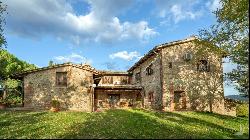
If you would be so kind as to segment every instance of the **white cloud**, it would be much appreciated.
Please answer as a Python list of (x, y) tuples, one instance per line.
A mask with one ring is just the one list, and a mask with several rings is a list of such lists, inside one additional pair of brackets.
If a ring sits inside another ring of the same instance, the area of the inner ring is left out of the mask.
[(130, 61), (134, 59), (138, 60), (139, 59), (142, 57), (139, 53), (135, 51), (133, 52), (129, 52), (129, 53), (126, 51), (119, 51), (121, 52), (117, 52), (109, 55), (110, 58), (112, 59), (119, 58), (125, 60)]
[(203, 13), (202, 9), (197, 9), (193, 8), (198, 4), (199, 4), (199, 1), (193, 0), (184, 0), (186, 1), (180, 0), (157, 0), (156, 3), (156, 9), (157, 7), (156, 13), (158, 13), (158, 17), (165, 19), (167, 18), (167, 20), (163, 20), (163, 22), (169, 21), (169, 19), (175, 23), (177, 23), (184, 20), (193, 19), (191, 20), (197, 19), (197, 18), (202, 16), (203, 14)]
[(208, 1), (206, 4), (206, 5), (211, 12), (212, 10), (212, 12), (217, 10), (218, 9), (222, 8), (222, 3), (221, 5), (220, 0), (211, 0), (213, 1)]
[(7, 22), (7, 31), (14, 34), (21, 36), (37, 38), (44, 38), (45, 35), (52, 35), (63, 40), (67, 39), (73, 42), (78, 45), (83, 41), (109, 42), (120, 41), (126, 39), (131, 39), (142, 40), (148, 39), (152, 37), (158, 33), (154, 29), (149, 27), (148, 23), (145, 21), (140, 21), (133, 23), (128, 21), (120, 22), (118, 15), (128, 9), (131, 4), (131, 0), (127, 1), (121, 0), (95, 0), (82, 1), (88, 3), (90, 7), (87, 14), (76, 14), (70, 2), (63, 0), (6, 0), (4, 1), (8, 6), (8, 10), (9, 14), (6, 20)]
[(106, 62), (102, 64), (106, 67), (107, 70), (120, 70), (120, 69), (116, 62)]
[(78, 63), (82, 63), (91, 64), (92, 62), (91, 60), (84, 57), (78, 54), (74, 53), (71, 54), (66, 56), (57, 56), (52, 59), (57, 63), (64, 63), (69, 62)]
[(172, 12), (174, 22), (177, 23), (182, 20), (189, 19), (194, 19), (200, 16), (201, 16), (201, 12), (197, 11), (197, 12), (188, 11), (184, 11), (181, 5), (173, 5), (170, 10), (171, 14)]

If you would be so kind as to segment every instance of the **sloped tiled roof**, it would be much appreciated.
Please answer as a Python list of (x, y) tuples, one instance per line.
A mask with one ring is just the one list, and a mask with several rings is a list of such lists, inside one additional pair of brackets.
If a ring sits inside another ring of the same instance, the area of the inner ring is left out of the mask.
[(111, 71), (99, 70), (98, 73), (99, 71), (100, 75), (128, 75), (129, 73), (125, 71)]
[(99, 74), (99, 72), (89, 65), (85, 64), (81, 65), (82, 64), (76, 64), (68, 63), (64, 63), (62, 64), (58, 64), (46, 67), (39, 68), (31, 70), (29, 70), (13, 74), (12, 77), (22, 77), (27, 74), (40, 71), (45, 70), (56, 68), (60, 67), (69, 66), (75, 67), (81, 69), (89, 71), (94, 73), (95, 74)]
[(156, 46), (152, 49), (146, 54), (138, 61), (128, 70), (128, 72), (132, 71), (134, 69), (149, 58), (155, 54), (157, 54), (155, 53), (166, 47), (168, 47), (179, 44), (185, 43), (196, 40), (197, 39), (198, 39), (197, 37), (193, 36), (190, 37), (182, 40), (180, 40), (174, 41), (162, 44)]

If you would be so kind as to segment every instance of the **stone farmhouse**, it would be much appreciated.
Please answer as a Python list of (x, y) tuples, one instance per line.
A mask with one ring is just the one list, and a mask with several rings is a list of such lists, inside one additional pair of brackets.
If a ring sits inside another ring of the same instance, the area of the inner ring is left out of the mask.
[(121, 108), (136, 107), (167, 111), (191, 110), (212, 111), (217, 113), (224, 114), (223, 70), (222, 65), (222, 58), (225, 57), (214, 52), (206, 53), (203, 55), (197, 55), (198, 50), (202, 50), (205, 46), (196, 45), (195, 41), (197, 37), (190, 37), (186, 39), (170, 42), (156, 46), (145, 55), (126, 72), (104, 71), (97, 70), (86, 64), (82, 65), (77, 64), (65, 63), (23, 72), (13, 75), (17, 78), (23, 80), (23, 95), (24, 107), (38, 109), (48, 109), (51, 105), (51, 100), (55, 99), (59, 101), (62, 109), (84, 111), (90, 112), (98, 110), (103, 110), (113, 108)]

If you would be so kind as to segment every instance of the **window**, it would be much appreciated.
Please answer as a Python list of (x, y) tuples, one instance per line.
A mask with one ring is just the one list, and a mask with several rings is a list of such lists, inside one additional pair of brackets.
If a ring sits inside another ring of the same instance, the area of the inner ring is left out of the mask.
[(184, 56), (184, 60), (187, 61), (191, 60), (192, 59), (192, 55), (189, 51), (188, 53), (185, 53)]
[(174, 91), (174, 103), (179, 103), (181, 97), (181, 93), (179, 92)]
[(197, 65), (197, 70), (201, 72), (209, 72), (209, 64), (207, 60), (200, 60)]
[(118, 104), (120, 100), (120, 94), (108, 94), (109, 98), (109, 104), (111, 108), (116, 107), (120, 106)]
[(150, 65), (146, 68), (146, 75), (152, 75), (153, 73), (152, 64)]
[(104, 76), (103, 78), (103, 82), (101, 83), (106, 84), (113, 84), (113, 77), (111, 76)]
[(169, 62), (169, 67), (171, 70), (172, 66), (172, 62)]
[(140, 81), (140, 72), (139, 72), (135, 74), (135, 78), (137, 82)]
[(123, 84), (128, 84), (128, 78), (126, 77), (120, 77), (120, 83)]
[(154, 98), (153, 96), (153, 92), (149, 92), (148, 95), (148, 100), (149, 102), (153, 102)]
[(56, 72), (56, 85), (59, 86), (67, 86), (67, 72)]

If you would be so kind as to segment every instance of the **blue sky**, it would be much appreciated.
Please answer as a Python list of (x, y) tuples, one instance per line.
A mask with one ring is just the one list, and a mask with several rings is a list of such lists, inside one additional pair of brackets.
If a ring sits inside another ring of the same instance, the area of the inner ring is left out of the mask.
[[(19, 58), (40, 67), (47, 66), (50, 60), (59, 63), (70, 61), (74, 63), (86, 63), (91, 64), (94, 68), (102, 70), (126, 70), (130, 67), (141, 57), (156, 45), (176, 40), (184, 39), (192, 35), (197, 35), (199, 30), (209, 27), (216, 22), (215, 15), (211, 12), (220, 7), (219, 0), (121, 0), (26, 0), (5, 0), (3, 1), (7, 6), (8, 15), (6, 17), (5, 35), (8, 43), (7, 50)], [(236, 91), (231, 87), (225, 86), (225, 95), (236, 94)], [(230, 71), (233, 66), (228, 63), (224, 63), (224, 72)]]

